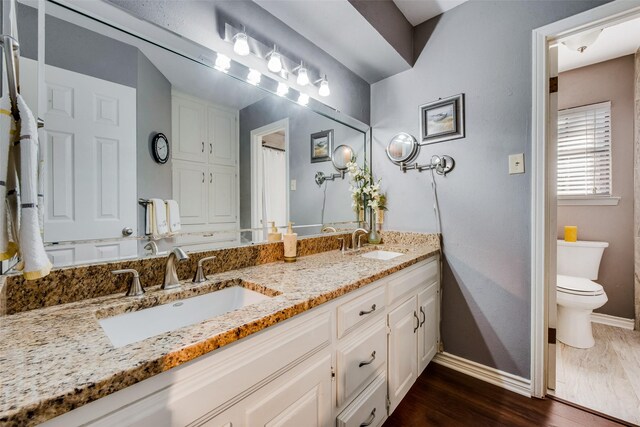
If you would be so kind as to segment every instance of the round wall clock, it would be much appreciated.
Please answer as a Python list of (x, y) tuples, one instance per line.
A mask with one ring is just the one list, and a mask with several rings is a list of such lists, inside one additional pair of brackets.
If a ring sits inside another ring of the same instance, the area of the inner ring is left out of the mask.
[(164, 164), (168, 162), (169, 156), (169, 142), (166, 136), (162, 133), (158, 133), (153, 137), (152, 144), (152, 154), (155, 161), (160, 164)]

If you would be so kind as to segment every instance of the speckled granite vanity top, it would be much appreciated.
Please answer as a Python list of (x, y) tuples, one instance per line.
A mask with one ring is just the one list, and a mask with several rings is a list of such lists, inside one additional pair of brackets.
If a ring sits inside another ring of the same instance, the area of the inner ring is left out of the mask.
[[(387, 233), (381, 249), (395, 249), (404, 255), (388, 261), (369, 259), (353, 255), (344, 255), (335, 250), (300, 257), (296, 263), (272, 262), (209, 275), (208, 282), (196, 285), (188, 282), (180, 289), (162, 291), (157, 287), (148, 287), (146, 295), (138, 299), (124, 297), (120, 293), (22, 312), (0, 318), (0, 425), (34, 425), (155, 375), (366, 285), (439, 252), (438, 236), (408, 233)], [(216, 317), (210, 320), (115, 349), (97, 321), (101, 318), (210, 292), (219, 287), (241, 285), (268, 295), (273, 298)]]

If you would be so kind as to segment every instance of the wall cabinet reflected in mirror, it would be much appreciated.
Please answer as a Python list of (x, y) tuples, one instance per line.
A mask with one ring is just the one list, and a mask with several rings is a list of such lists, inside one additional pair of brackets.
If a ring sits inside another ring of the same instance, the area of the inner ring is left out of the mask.
[[(47, 251), (55, 266), (69, 265), (150, 255), (145, 247), (150, 224), (143, 199), (177, 200), (182, 228), (177, 233), (161, 234), (157, 242), (160, 253), (176, 245), (193, 251), (266, 241), (267, 223), (274, 220), (279, 228), (293, 221), (300, 236), (318, 234), (326, 224), (350, 229), (357, 219), (351, 205), (348, 179), (316, 185), (313, 177), (318, 170), (330, 175), (336, 171), (331, 161), (311, 164), (309, 139), (315, 133), (333, 129), (334, 146), (345, 145), (352, 148), (357, 162), (364, 163), (370, 154), (366, 133), (212, 68), (213, 52), (194, 44), (202, 53), (200, 61), (177, 53), (170, 41), (178, 37), (168, 32), (161, 42), (138, 37), (47, 1), (43, 23), (33, 2), (18, 2), (18, 28), (21, 47), (20, 69), (22, 92), (35, 113), (46, 121), (41, 135), (42, 190), (44, 194), (44, 237)], [(166, 163), (159, 162), (153, 138), (161, 132), (169, 142)], [(44, 49), (44, 64), (38, 64), (38, 49)]]

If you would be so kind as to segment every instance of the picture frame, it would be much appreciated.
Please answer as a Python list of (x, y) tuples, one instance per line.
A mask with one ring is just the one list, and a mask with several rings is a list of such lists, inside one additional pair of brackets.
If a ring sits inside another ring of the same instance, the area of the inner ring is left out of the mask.
[(464, 99), (464, 93), (424, 104), (419, 107), (421, 128), (421, 140), (420, 145), (424, 145), (457, 139), (465, 138)]
[(333, 141), (334, 129), (325, 130), (311, 134), (310, 140), (311, 144), (311, 163), (325, 162), (331, 160), (331, 155), (333, 147)]

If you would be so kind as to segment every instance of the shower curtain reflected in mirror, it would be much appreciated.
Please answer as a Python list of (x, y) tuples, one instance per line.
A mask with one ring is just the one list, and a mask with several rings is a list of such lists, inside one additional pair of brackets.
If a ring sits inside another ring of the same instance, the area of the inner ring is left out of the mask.
[(264, 238), (267, 238), (268, 229), (269, 222), (275, 222), (276, 226), (282, 226), (286, 225), (288, 221), (286, 197), (287, 197), (287, 184), (286, 180), (287, 160), (285, 151), (266, 146), (262, 146), (263, 176), (263, 187), (262, 195), (263, 199), (262, 208), (262, 222), (264, 230)]

